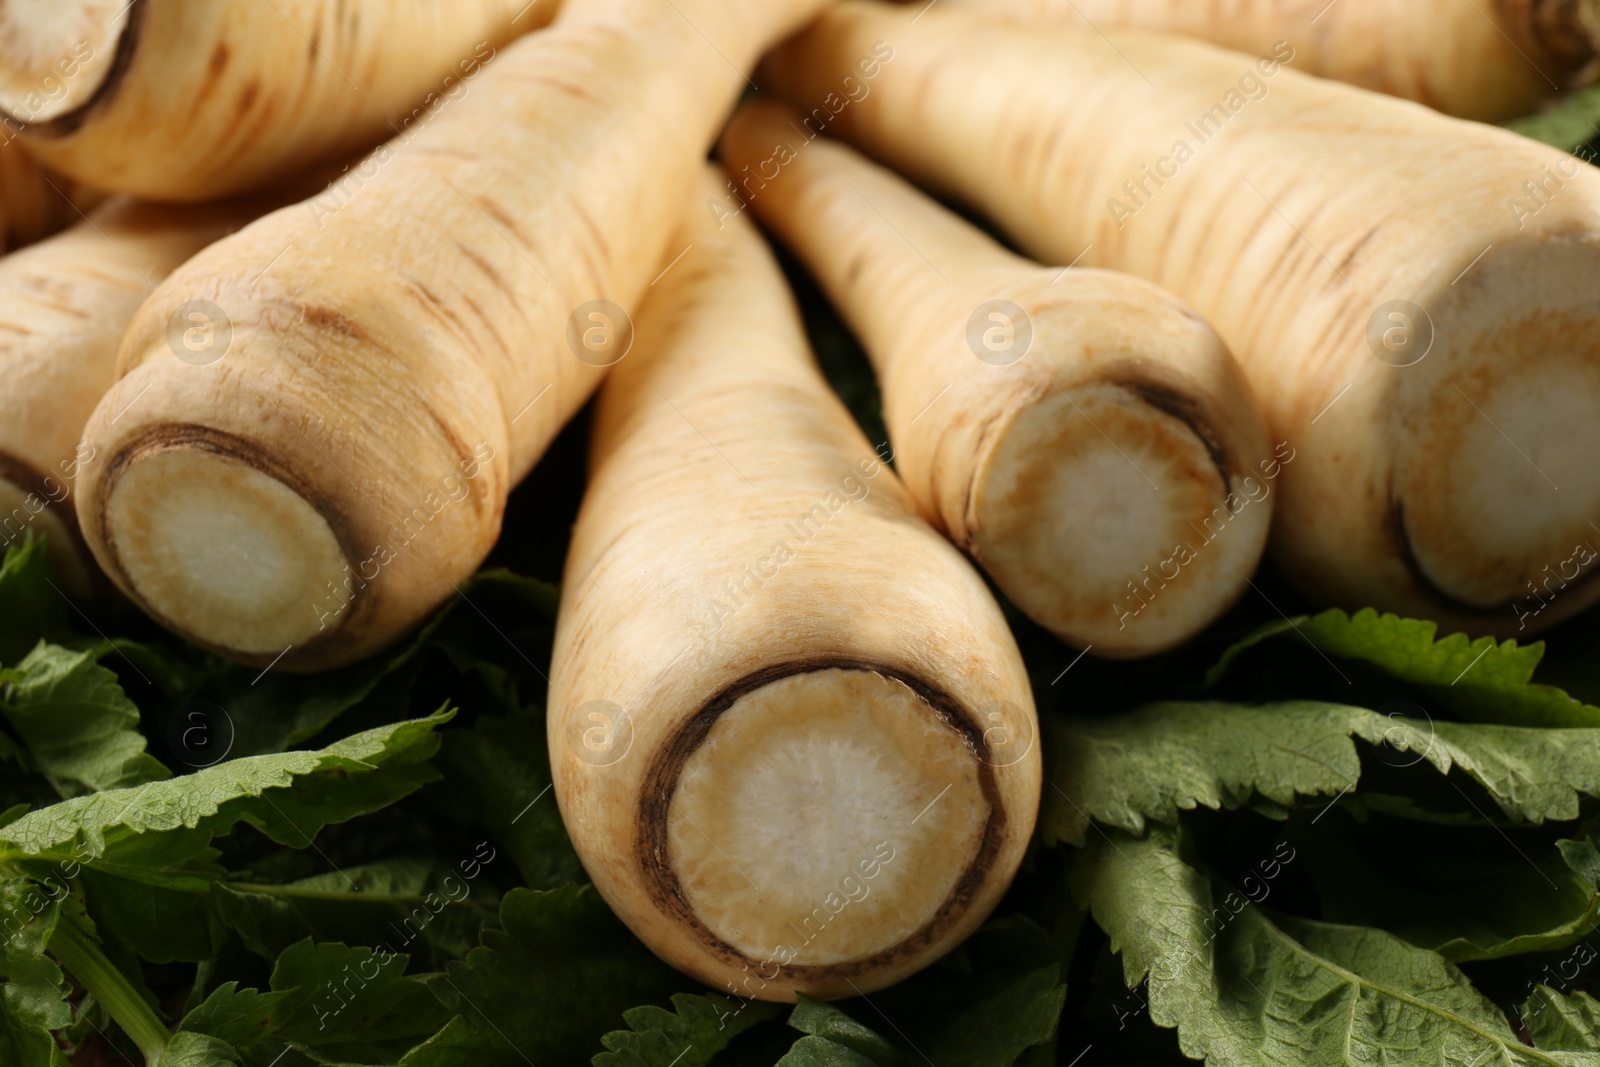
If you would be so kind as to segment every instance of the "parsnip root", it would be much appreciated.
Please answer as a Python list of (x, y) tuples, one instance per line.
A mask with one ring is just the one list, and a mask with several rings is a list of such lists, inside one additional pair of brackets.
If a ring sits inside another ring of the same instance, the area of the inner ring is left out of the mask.
[[(162, 624), (225, 655), (281, 669), (315, 669), (359, 659), (398, 637), (459, 588), (495, 543), (509, 487), (524, 475), (626, 347), (627, 312), (677, 249), (667, 249), (706, 149), (760, 52), (821, 6), (822, 0), (731, 6), (711, 0), (570, 0), (554, 27), (508, 46), (461, 98), (416, 133), (380, 150), (322, 196), (273, 214), (207, 250), (169, 278), (137, 315), (123, 344), (119, 380), (91, 418), (85, 438), (105, 460), (91, 468), (79, 506), (86, 540), (106, 573)], [(168, 339), (174, 318), (193, 300), (207, 300), (225, 318), (231, 340), (219, 359), (201, 366), (175, 358)]]
[(1271, 57), (1286, 45), (1295, 52), (1295, 69), (1423, 103), (1453, 116), (1498, 123), (1530, 113), (1542, 102), (1593, 74), (1600, 37), (1600, 4), (1595, 0), (1306, 0), (948, 0), (944, 7), (1077, 28), (1138, 28), (1183, 34), (1258, 56)]
[(778, 268), (743, 217), (718, 227), (699, 205), (720, 189), (720, 174), (707, 173), (678, 244), (691, 248), (656, 286), (640, 315), (636, 348), (604, 388), (596, 410), (590, 488), (574, 531), (553, 656), (548, 728), (556, 797), (584, 865), (615, 911), (663, 958), (725, 993), (770, 1000), (866, 994), (906, 976), (947, 951), (984, 919), (1014, 875), (1035, 820), (1041, 775), (1032, 697), (1014, 641), (981, 579), (950, 545), (910, 513), (903, 489), (820, 377)]
[(277, 0), (241, 3), (212, 0), (8, 0), (0, 5), (0, 114), (19, 129), (33, 152), (52, 167), (96, 187), (160, 200), (195, 201), (261, 188), (302, 170), (364, 150), (466, 94), (476, 73), (509, 39), (548, 23), (559, 0), (410, 0)]
[(98, 208), (87, 219), (63, 233), (0, 259), (0, 379), (7, 384), (0, 396), (0, 545), (10, 546), (30, 530), (47, 537), (55, 568), (75, 591), (85, 592), (89, 584), (88, 557), (82, 552), (74, 510), (74, 489), (82, 472), (97, 459), (93, 448), (80, 446), (81, 431), (103, 394), (115, 381), (116, 356), (125, 327), (156, 284), (202, 248), (260, 213), (262, 206), (242, 202), (172, 209), (120, 200)]
[(807, 134), (799, 113), (770, 103), (746, 106), (723, 137), (721, 151), (742, 196), (813, 271), (867, 348), (879, 375), (897, 465), (921, 514), (984, 565), (1013, 602), (1064, 639), (1102, 655), (1143, 655), (1170, 648), (1212, 623), (1243, 591), (1266, 543), (1276, 462), (1241, 371), (1216, 334), (1192, 311), (1148, 281), (1102, 270), (1040, 266), (1013, 255), (897, 178), (844, 147)]
[[(760, 77), (835, 132), (933, 187), (980, 208), (1035, 257), (1127, 270), (1167, 287), (1203, 313), (1242, 361), (1276, 444), (1286, 446), (1272, 549), (1288, 573), (1315, 599), (1354, 608), (1374, 606), (1476, 632), (1525, 635), (1577, 613), (1600, 597), (1596, 521), (1600, 509), (1600, 373), (1600, 175), (1582, 161), (1514, 135), (1189, 40), (1131, 31), (1022, 27), (970, 12), (910, 10), (846, 0), (776, 52)], [(896, 51), (865, 95), (834, 113), (822, 103), (863, 52), (886, 39)]]

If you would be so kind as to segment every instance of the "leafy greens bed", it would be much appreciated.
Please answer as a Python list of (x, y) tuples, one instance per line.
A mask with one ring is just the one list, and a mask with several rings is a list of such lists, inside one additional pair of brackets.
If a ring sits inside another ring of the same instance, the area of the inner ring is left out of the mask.
[[(1364, 612), (1310, 614), (1265, 572), (1246, 601), (1198, 642), (1134, 665), (1079, 657), (1011, 611), (1040, 703), (1046, 782), (1035, 847), (996, 918), (957, 951), (897, 988), (838, 1004), (749, 1004), (700, 988), (654, 959), (615, 919), (583, 876), (551, 797), (541, 706), (566, 528), (578, 504), (584, 427), (580, 419), (515, 497), (494, 563), (402, 648), (328, 675), (291, 676), (228, 665), (115, 610), (93, 619), (63, 598), (36, 543), (12, 545), (0, 578), (0, 1064), (351, 1064), (468, 1067), (594, 1063), (608, 1067), (1134, 1064), (1488, 1064), (1600, 1064), (1600, 846), (1600, 619), (1592, 612), (1533, 647), (1437, 636), (1430, 624)], [(874, 439), (883, 439), (873, 387), (847, 337), (797, 275), (824, 367)]]

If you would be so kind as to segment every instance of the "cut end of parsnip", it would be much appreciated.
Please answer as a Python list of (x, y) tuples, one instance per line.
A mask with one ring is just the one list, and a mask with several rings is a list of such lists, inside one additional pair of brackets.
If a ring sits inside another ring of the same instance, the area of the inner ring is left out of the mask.
[(344, 553), (327, 520), (298, 492), (242, 457), (211, 448), (178, 447), (132, 454), (109, 483), (103, 512), (113, 574), (130, 594), (168, 627), (229, 655), (270, 660), (293, 646), (304, 646), (335, 631), (350, 616), (353, 594)]
[(1593, 254), (1580, 242), (1543, 241), (1500, 250), (1483, 261), (1481, 287), (1432, 312), (1435, 348), (1413, 366), (1396, 367), (1399, 420), (1391, 508), (1400, 551), (1422, 587), (1443, 607), (1504, 632), (1520, 632), (1519, 623), (1541, 628), (1579, 611), (1600, 596), (1600, 357), (1600, 307), (1593, 302)]
[[(1600, 463), (1600, 360), (1553, 351), (1538, 359), (1518, 363), (1515, 374), (1468, 375), (1437, 395), (1433, 419), (1417, 428), (1418, 451), (1432, 458), (1432, 470), (1413, 478), (1397, 507), (1397, 519), (1416, 568), (1442, 596), (1472, 607), (1504, 610), (1506, 603), (1539, 594), (1544, 599), (1600, 572), (1595, 560), (1600, 544)], [(1541, 327), (1529, 322), (1524, 329), (1537, 332)]]
[(1019, 411), (998, 433), (974, 480), (971, 494), (974, 534), (972, 551), (1021, 609), (1071, 643), (1111, 656), (1153, 653), (1181, 642), (1223, 612), (1241, 591), (1262, 551), (1271, 506), (1233, 488), (1234, 473), (1204, 419), (1162, 399), (1167, 393), (1134, 383), (1097, 383), (1052, 391)]
[(768, 999), (793, 999), (792, 991), (831, 996), (881, 987), (897, 963), (925, 956), (928, 947), (964, 915), (976, 888), (989, 876), (997, 837), (1005, 821), (989, 768), (962, 727), (904, 682), (869, 669), (823, 668), (782, 677), (739, 695), (714, 721), (682, 765), (665, 816), (669, 874), (718, 955), (742, 960), (764, 988), (738, 991)]
[(66, 118), (84, 107), (113, 80), (122, 53), (132, 47), (143, 0), (0, 0), (0, 112), (26, 128)]

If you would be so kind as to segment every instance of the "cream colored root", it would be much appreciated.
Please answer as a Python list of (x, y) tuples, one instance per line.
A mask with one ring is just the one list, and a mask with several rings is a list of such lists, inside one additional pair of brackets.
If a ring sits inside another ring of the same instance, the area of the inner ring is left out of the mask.
[[(175, 208), (119, 200), (96, 209), (87, 220), (58, 235), (0, 259), (0, 377), (7, 385), (0, 397), (0, 545), (12, 545), (29, 530), (47, 537), (55, 568), (78, 593), (88, 590), (88, 559), (81, 549), (74, 509), (74, 489), (86, 468), (97, 460), (92, 446), (80, 447), (81, 431), (101, 397), (114, 384), (117, 351), (126, 326), (157, 283), (199, 250), (260, 213), (260, 207), (245, 203)], [(178, 346), (194, 324), (173, 335)]]
[(1283, 455), (1272, 549), (1285, 570), (1315, 599), (1351, 607), (1376, 606), (1475, 632), (1525, 636), (1580, 611), (1600, 596), (1600, 537), (1591, 526), (1600, 505), (1600, 315), (1591, 280), (1600, 275), (1600, 175), (1577, 159), (1514, 135), (1196, 42), (1132, 31), (1021, 27), (969, 12), (915, 11), (847, 1), (779, 50), (759, 77), (804, 107), (824, 97), (876, 41), (895, 49), (865, 96), (843, 108), (828, 128), (925, 183), (984, 211), (1033, 256), (1131, 271), (1170, 289), (1205, 315), (1240, 359)]
[(1593, 70), (1600, 27), (1600, 4), (1592, 0), (1503, 0), (1481, 3), (1442, 0), (1237, 0), (948, 0), (944, 7), (1077, 28), (1138, 28), (1184, 34), (1254, 55), (1275, 56), (1285, 44), (1293, 51), (1295, 69), (1420, 102), (1454, 116), (1499, 123), (1528, 113)]
[(552, 662), (548, 728), (556, 795), (581, 859), (611, 906), (657, 954), (718, 990), (773, 1001), (874, 991), (928, 964), (974, 929), (1002, 895), (1020, 860), (1037, 812), (1040, 766), (1031, 690), (1013, 639), (983, 581), (949, 544), (911, 513), (906, 493), (823, 380), (807, 348), (795, 305), (771, 256), (744, 217), (719, 224), (702, 205), (719, 192), (721, 173), (707, 171), (676, 246), (690, 248), (656, 285), (639, 317), (637, 345), (603, 389), (596, 412), (588, 493), (573, 535)]
[(722, 137), (721, 155), (757, 216), (800, 255), (862, 340), (878, 372), (896, 463), (921, 513), (982, 564), (1017, 606), (1065, 640), (1104, 655), (1145, 655), (1173, 646), (1207, 626), (1245, 590), (1266, 542), (1272, 506), (1267, 434), (1234, 359), (1200, 317), (1154, 285), (1127, 275), (1086, 268), (1043, 267), (1012, 254), (896, 177), (840, 145), (809, 134), (796, 111), (769, 103), (746, 106)]
[(275, 0), (269, 3), (177, 0), (13, 0), (0, 7), (0, 111), (20, 127), (31, 150), (50, 166), (99, 188), (163, 200), (194, 201), (260, 188), (316, 165), (350, 155), (417, 124), (472, 91), (477, 71), (514, 36), (549, 22), (558, 0), (413, 0)]
[[(85, 437), (107, 461), (91, 470), (79, 507), (86, 540), (109, 576), (162, 624), (227, 656), (284, 669), (321, 669), (368, 655), (416, 624), (469, 577), (498, 536), (506, 495), (627, 347), (627, 312), (674, 253), (667, 245), (707, 149), (759, 53), (822, 3), (800, 0), (724, 9), (719, 0), (572, 0), (555, 26), (507, 47), (460, 98), (414, 136), (386, 145), (320, 196), (270, 215), (201, 254), (165, 282), (131, 323), (120, 357), (121, 378), (95, 411)], [(200, 367), (174, 358), (166, 340), (172, 317), (194, 298), (210, 301), (228, 320), (232, 338), (219, 360)]]
[(92, 210), (102, 198), (60, 175), (52, 174), (37, 164), (16, 139), (0, 129), (0, 197), (0, 253), (13, 250), (49, 236), (82, 217), (81, 212)]

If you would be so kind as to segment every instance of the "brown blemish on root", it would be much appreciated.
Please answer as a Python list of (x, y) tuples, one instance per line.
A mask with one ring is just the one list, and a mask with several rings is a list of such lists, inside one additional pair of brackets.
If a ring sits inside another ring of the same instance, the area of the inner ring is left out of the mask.
[(131, 65), (141, 39), (146, 6), (143, 0), (130, 0), (126, 23), (116, 43), (111, 66), (102, 82), (81, 106), (43, 123), (32, 125), (19, 122), (7, 113), (6, 120), (26, 130), (33, 136), (53, 138), (66, 137), (81, 128), (95, 110), (102, 108), (115, 98)]
[(464, 257), (470, 262), (498, 289), (507, 297), (512, 300), (516, 300), (516, 293), (502, 274), (487, 260), (463, 242), (456, 240), (456, 245)]
[(852, 287), (857, 284), (866, 265), (867, 256), (865, 251), (860, 251), (851, 257), (845, 272), (845, 279), (846, 285)]
[(1364, 247), (1378, 234), (1382, 224), (1371, 227), (1343, 258), (1338, 268), (1338, 273), (1342, 275), (1346, 272)]
[(357, 341), (370, 341), (369, 335), (353, 320), (339, 311), (321, 305), (299, 305), (299, 311), (304, 322), (315, 329), (336, 333)]
[[(311, 490), (311, 482), (282, 462), (280, 457), (247, 438), (194, 423), (160, 423), (147, 427), (126, 443), (109, 461), (91, 512), (97, 519), (96, 533), (107, 555), (106, 570), (118, 577), (127, 589), (133, 586), (122, 564), (110, 520), (109, 501), (123, 473), (136, 461), (162, 452), (184, 450), (205, 452), (239, 462), (276, 480), (301, 497), (329, 525), (349, 572), (356, 573), (362, 556), (353, 527), (332, 499)], [(297, 659), (335, 642), (341, 633), (358, 631), (357, 623), (373, 613), (377, 596), (366, 591), (375, 587), (369, 584), (354, 600), (331, 629), (297, 647)], [(244, 661), (264, 663), (272, 657), (265, 654), (242, 654), (235, 650), (207, 644), (203, 636), (189, 635), (189, 641)], [(133, 591), (131, 595), (145, 612), (168, 629), (183, 632)]]
[[(656, 752), (645, 775), (636, 818), (635, 856), (647, 894), (662, 912), (690, 932), (706, 951), (732, 965), (751, 967), (778, 965), (777, 974), (766, 979), (813, 987), (829, 979), (850, 979), (879, 971), (919, 955), (951, 929), (966, 912), (993, 869), (1008, 821), (992, 766), (980, 757), (984, 749), (983, 732), (952, 697), (918, 678), (878, 663), (841, 657), (824, 657), (767, 667), (740, 678), (710, 699)], [(898, 943), (866, 957), (830, 964), (777, 964), (777, 960), (754, 961), (709, 930), (692, 909), (668, 857), (668, 818), (678, 778), (691, 755), (706, 739), (716, 720), (744, 695), (785, 677), (830, 669), (865, 671), (901, 682), (911, 689), (943, 723), (962, 735), (976, 763), (980, 788), (989, 810), (978, 850), (947, 898), (928, 922)]]

